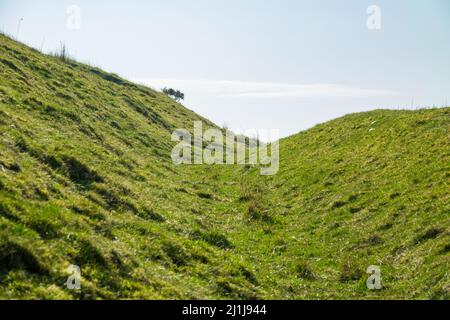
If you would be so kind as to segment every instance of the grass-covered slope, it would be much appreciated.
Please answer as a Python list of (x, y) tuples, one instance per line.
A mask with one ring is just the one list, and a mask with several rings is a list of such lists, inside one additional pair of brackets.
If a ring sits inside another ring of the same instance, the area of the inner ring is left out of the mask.
[[(1, 35), (0, 43), (0, 298), (170, 298), (215, 297), (220, 295), (216, 283), (222, 274), (227, 278), (227, 264), (234, 271), (233, 263), (222, 263), (233, 258), (233, 254), (223, 254), (221, 236), (196, 220), (209, 209), (208, 186), (203, 184), (203, 175), (193, 177), (171, 164), (170, 153), (172, 148), (171, 133), (176, 128), (191, 128), (194, 120), (203, 120), (165, 96), (152, 90), (129, 83), (116, 76), (88, 66), (43, 55)], [(81, 293), (65, 289), (66, 269), (71, 264), (80, 265), (83, 278), (83, 289)]]
[[(260, 177), (258, 168), (234, 166), (173, 166), (170, 158), (171, 132), (176, 128), (192, 128), (194, 120), (202, 120), (209, 126), (215, 126), (161, 94), (89, 66), (44, 55), (0, 35), (0, 298), (238, 298), (242, 299), (361, 298), (449, 298), (449, 212), (450, 108), (418, 111), (379, 111), (351, 115), (319, 126), (295, 136), (282, 140), (280, 172), (272, 177)], [(383, 290), (367, 291), (365, 271), (370, 264), (381, 266)], [(66, 289), (67, 267), (72, 264), (80, 265), (82, 274), (82, 291), (73, 291)]]
[[(265, 217), (266, 223), (249, 225), (242, 246), (255, 267), (270, 295), (288, 298), (449, 298), (450, 284), (450, 183), (450, 108), (413, 111), (392, 111), (384, 110), (350, 115), (318, 126), (312, 129), (281, 141), (281, 165), (279, 174), (269, 178), (253, 177), (247, 181), (242, 194), (250, 194), (242, 210), (249, 210), (253, 216)], [(366, 270), (371, 265), (380, 265), (383, 289), (375, 292), (368, 291), (366, 285)]]

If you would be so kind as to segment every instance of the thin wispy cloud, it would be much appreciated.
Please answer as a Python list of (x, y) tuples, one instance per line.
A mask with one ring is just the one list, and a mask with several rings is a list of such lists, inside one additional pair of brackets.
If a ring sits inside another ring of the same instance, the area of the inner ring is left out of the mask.
[(224, 97), (274, 98), (310, 97), (324, 98), (349, 98), (372, 97), (383, 97), (400, 95), (400, 93), (388, 90), (368, 89), (336, 84), (297, 84), (273, 82), (260, 82), (217, 80), (193, 79), (163, 79), (141, 78), (139, 79), (133, 79), (133, 81), (144, 84), (158, 90), (164, 87), (173, 87), (190, 94), (201, 93), (205, 95), (212, 95)]

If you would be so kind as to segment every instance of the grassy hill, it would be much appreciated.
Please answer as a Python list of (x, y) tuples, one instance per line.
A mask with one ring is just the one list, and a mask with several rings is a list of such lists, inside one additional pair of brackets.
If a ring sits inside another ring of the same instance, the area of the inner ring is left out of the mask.
[[(259, 168), (248, 166), (174, 166), (170, 158), (172, 131), (176, 128), (192, 128), (193, 121), (200, 120), (210, 127), (214, 125), (160, 93), (75, 61), (45, 55), (0, 35), (0, 298), (95, 299), (135, 298), (140, 299), (234, 298), (243, 299), (365, 298), (449, 298), (450, 232), (449, 212), (450, 108), (413, 111), (378, 111), (349, 115), (280, 141), (280, 173), (269, 177), (259, 176)], [(367, 291), (365, 270), (371, 265), (381, 266), (383, 290)], [(67, 267), (72, 264), (80, 265), (82, 273), (82, 291), (73, 291), (66, 289)]]

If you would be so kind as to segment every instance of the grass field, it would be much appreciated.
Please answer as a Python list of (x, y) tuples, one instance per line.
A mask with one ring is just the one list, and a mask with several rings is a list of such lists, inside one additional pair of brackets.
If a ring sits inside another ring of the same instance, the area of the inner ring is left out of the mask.
[[(0, 298), (5, 299), (388, 299), (450, 299), (450, 194), (450, 108), (409, 111), (379, 110), (345, 116), (280, 141), (280, 171), (276, 175), (264, 177), (256, 166), (174, 166), (171, 160), (171, 134), (175, 128), (192, 128), (194, 121), (203, 121), (205, 127), (217, 127), (161, 93), (67, 58), (44, 55), (0, 34)], [(82, 274), (82, 290), (66, 289), (67, 269), (71, 264), (80, 265)], [(371, 265), (380, 265), (383, 289), (374, 291), (368, 290), (366, 269)]]

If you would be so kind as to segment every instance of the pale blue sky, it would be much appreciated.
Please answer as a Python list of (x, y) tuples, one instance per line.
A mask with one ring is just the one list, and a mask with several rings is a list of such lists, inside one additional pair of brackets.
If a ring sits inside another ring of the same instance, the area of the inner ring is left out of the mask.
[[(22, 18), (18, 39), (46, 52), (56, 50), (61, 40), (67, 44), (70, 54), (78, 60), (96, 65), (130, 79), (146, 83), (158, 89), (167, 85), (183, 90), (186, 94), (186, 106), (222, 125), (226, 124), (232, 128), (279, 128), (284, 135), (292, 134), (318, 123), (351, 112), (381, 108), (410, 107), (412, 103), (423, 106), (441, 106), (450, 100), (450, 1), (446, 0), (345, 0), (318, 0), (314, 1), (286, 0), (160, 0), (96, 1), (34, 0), (0, 0), (0, 29), (13, 36), (17, 36), (18, 21)], [(78, 5), (81, 10), (81, 30), (70, 30), (66, 27), (67, 15), (66, 10), (69, 5)], [(366, 11), (369, 5), (378, 5), (381, 9), (381, 30), (369, 30), (366, 26), (368, 15)]]

